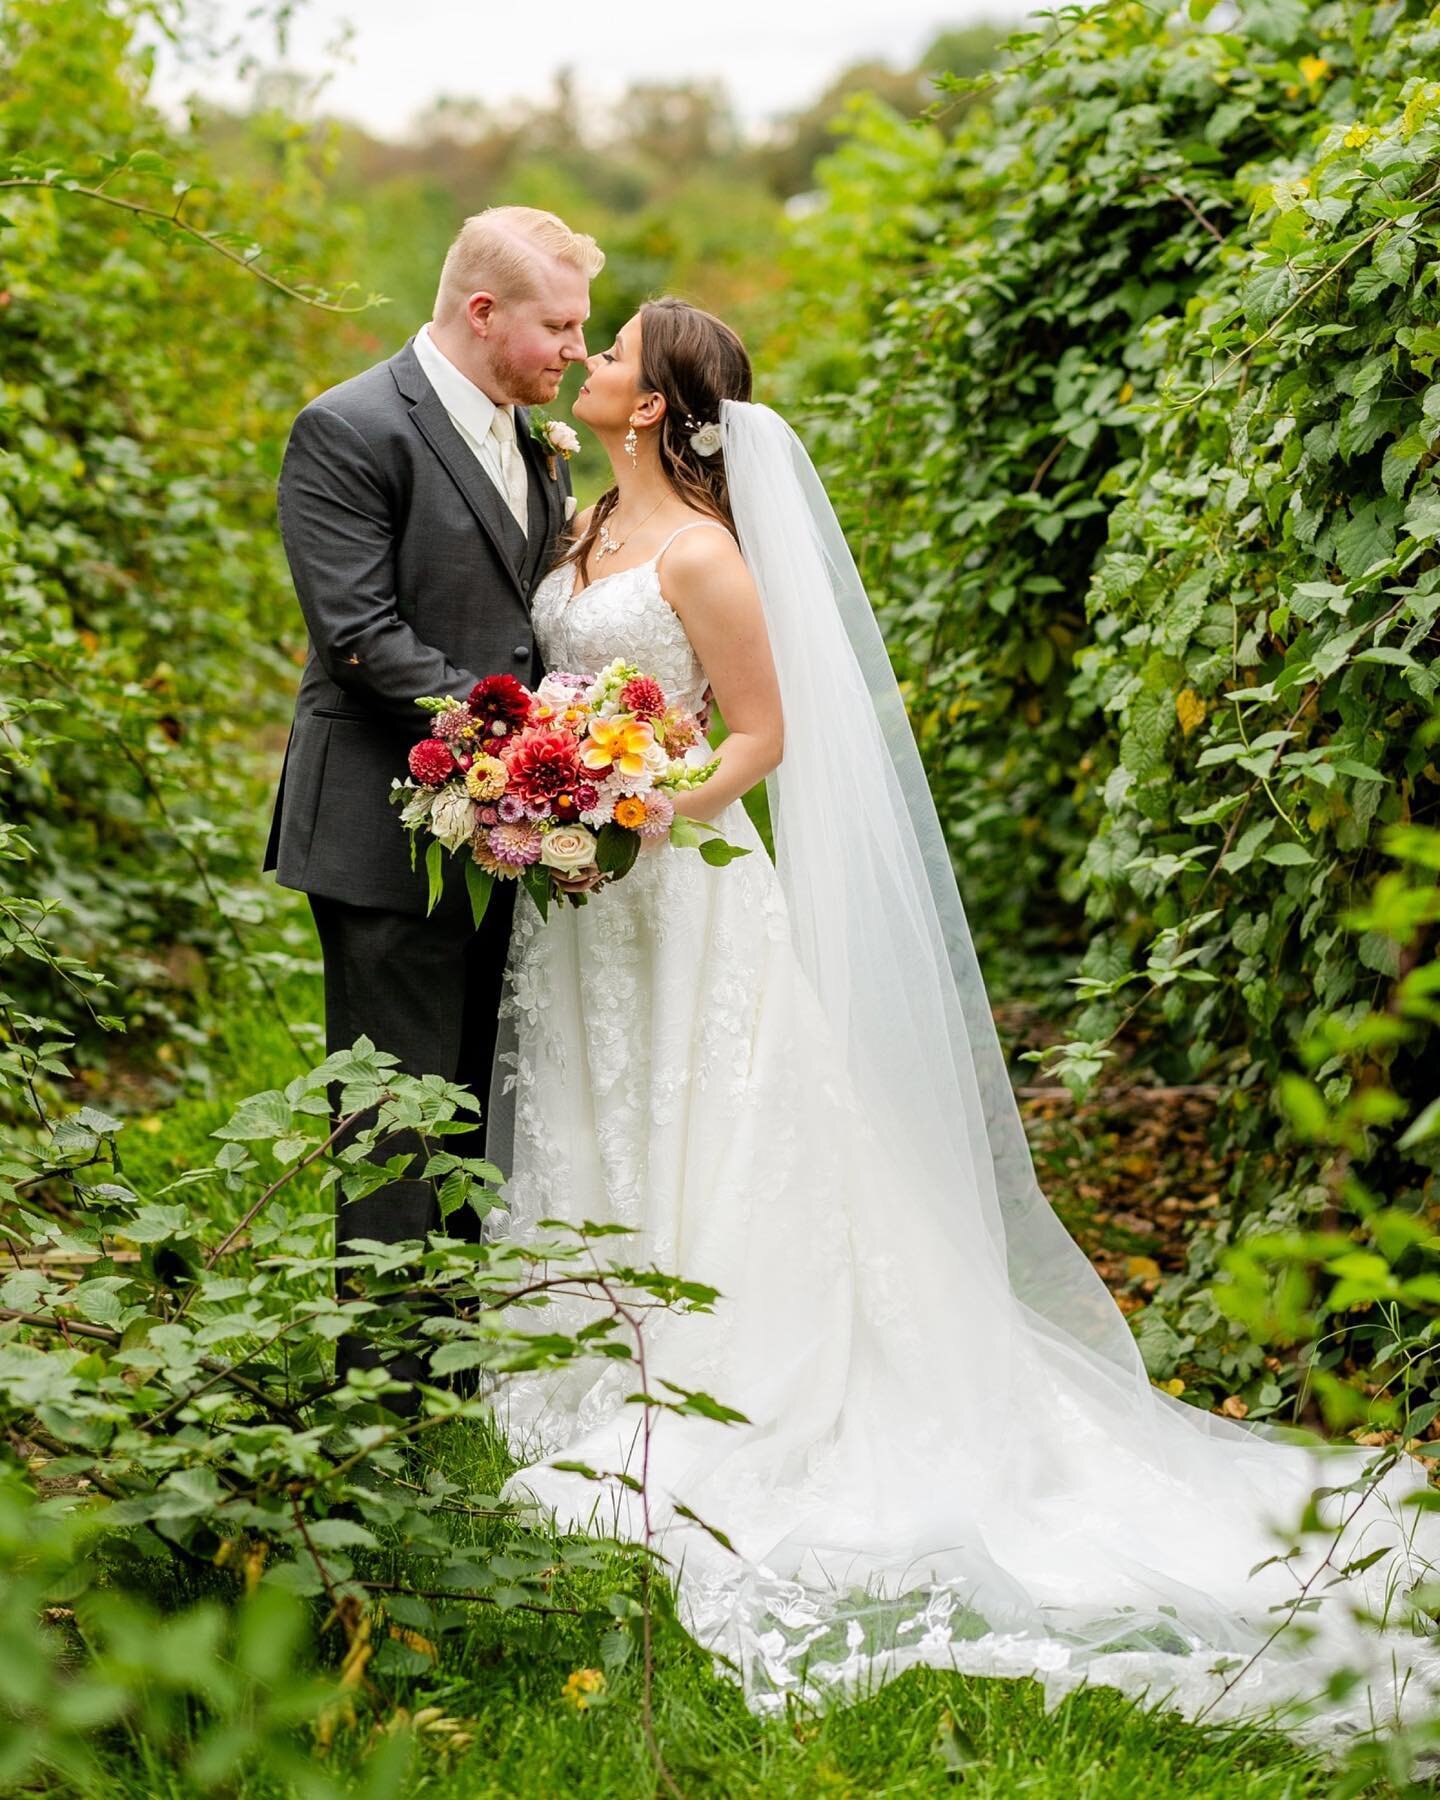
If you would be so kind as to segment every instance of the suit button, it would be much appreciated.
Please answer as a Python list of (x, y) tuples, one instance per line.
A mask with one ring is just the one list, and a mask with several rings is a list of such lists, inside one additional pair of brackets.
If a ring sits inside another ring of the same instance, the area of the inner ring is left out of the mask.
[(520, 661), (528, 661), (530, 656), (530, 650), (528, 645), (522, 644), (516, 646), (513, 653), (515, 660)]

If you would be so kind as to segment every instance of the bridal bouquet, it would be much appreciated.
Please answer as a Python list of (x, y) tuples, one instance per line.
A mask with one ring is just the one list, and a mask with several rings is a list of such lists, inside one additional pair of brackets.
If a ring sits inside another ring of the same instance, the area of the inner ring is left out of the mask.
[(412, 869), (421, 837), (427, 837), (428, 913), (443, 891), (442, 853), (462, 854), (475, 924), (483, 918), (495, 879), (518, 879), (545, 916), (552, 894), (581, 905), (587, 895), (564, 888), (563, 881), (599, 875), (607, 882), (627, 874), (645, 842), (697, 849), (708, 863), (720, 865), (748, 851), (725, 842), (712, 825), (676, 814), (673, 796), (707, 780), (718, 765), (695, 715), (670, 701), (656, 680), (619, 658), (594, 677), (566, 672), (548, 672), (534, 692), (508, 673), (477, 681), (466, 700), (430, 695), (415, 702), (433, 715), (432, 733), (409, 751), (409, 778), (392, 780), (390, 800), (401, 807), (400, 822), (410, 832)]

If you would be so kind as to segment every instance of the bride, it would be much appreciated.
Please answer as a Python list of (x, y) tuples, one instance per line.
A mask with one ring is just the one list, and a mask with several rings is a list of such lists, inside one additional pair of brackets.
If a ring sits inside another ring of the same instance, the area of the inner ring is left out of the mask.
[[(526, 895), (516, 908), (492, 1098), (492, 1138), (513, 1134), (498, 1230), (541, 1239), (541, 1220), (623, 1224), (620, 1255), (718, 1288), (714, 1309), (654, 1313), (644, 1327), (649, 1375), (714, 1396), (745, 1422), (656, 1412), (645, 1471), (654, 1544), (671, 1560), (682, 1620), (739, 1677), (754, 1711), (863, 1692), (915, 1664), (1042, 1680), (1048, 1706), (1088, 1679), (1206, 1718), (1260, 1716), (1321, 1742), (1422, 1712), (1440, 1660), (1416, 1628), (1393, 1623), (1436, 1550), (1437, 1525), (1404, 1500), (1426, 1482), (1413, 1459), (1365, 1481), (1369, 1452), (1189, 1408), (1150, 1383), (1124, 1317), (1039, 1190), (938, 820), (873, 614), (823, 488), (794, 432), (751, 396), (751, 368), (739, 338), (711, 314), (668, 298), (645, 304), (589, 367), (573, 411), (607, 449), (616, 474), (533, 599), (545, 667), (588, 672), (624, 656), (694, 711), (712, 690), (728, 729), (713, 776), (677, 803), (750, 853), (718, 868), (691, 852), (645, 851), (628, 877), (542, 919)], [(514, 1378), (496, 1400), (497, 1417), (521, 1463), (504, 1492), (569, 1527), (643, 1536), (638, 1494), (552, 1464), (641, 1473), (634, 1365), (600, 1359)], [(773, 821), (773, 863), (739, 798), (764, 777)], [(536, 1315), (542, 1329), (578, 1330), (597, 1308), (574, 1297)], [(1298, 1704), (1347, 1665), (1365, 1679), (1312, 1710)], [(1290, 1536), (1314, 1488), (1328, 1534)], [(1326, 1581), (1373, 1550), (1383, 1554), (1346, 1582)], [(1384, 1635), (1357, 1621), (1389, 1605)], [(1276, 1631), (1308, 1580), (1309, 1603)]]

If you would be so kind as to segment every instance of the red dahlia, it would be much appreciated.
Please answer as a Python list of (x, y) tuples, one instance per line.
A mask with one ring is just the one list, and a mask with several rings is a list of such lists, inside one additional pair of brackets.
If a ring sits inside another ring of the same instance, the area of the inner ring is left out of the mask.
[[(506, 736), (524, 726), (530, 715), (531, 696), (522, 683), (513, 675), (499, 674), (483, 678), (472, 688), (468, 701), (470, 711), (481, 724), (484, 736)], [(497, 723), (505, 729), (498, 733), (493, 730)]]
[(663, 714), (667, 704), (665, 695), (659, 684), (650, 677), (641, 675), (633, 678), (624, 684), (619, 693), (619, 704), (638, 718), (648, 720), (657, 718)]
[(559, 795), (573, 792), (581, 773), (576, 740), (566, 731), (533, 725), (510, 739), (499, 752), (504, 760), (509, 776), (507, 791), (528, 806), (553, 803)]
[(408, 758), (409, 771), (420, 783), (430, 786), (442, 786), (454, 773), (457, 767), (456, 759), (448, 746), (434, 737), (420, 741), (411, 748)]

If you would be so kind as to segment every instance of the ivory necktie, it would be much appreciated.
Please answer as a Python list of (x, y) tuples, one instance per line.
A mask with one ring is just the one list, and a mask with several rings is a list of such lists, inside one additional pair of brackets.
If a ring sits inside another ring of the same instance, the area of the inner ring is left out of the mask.
[(497, 405), (492, 415), (490, 434), (496, 442), (508, 505), (522, 531), (528, 531), (528, 477), (524, 458), (517, 445), (513, 413)]

